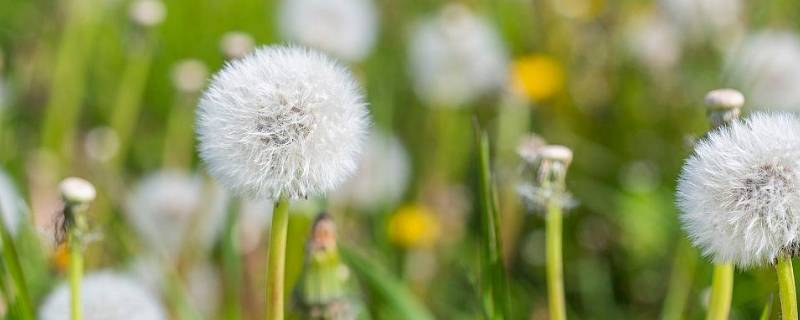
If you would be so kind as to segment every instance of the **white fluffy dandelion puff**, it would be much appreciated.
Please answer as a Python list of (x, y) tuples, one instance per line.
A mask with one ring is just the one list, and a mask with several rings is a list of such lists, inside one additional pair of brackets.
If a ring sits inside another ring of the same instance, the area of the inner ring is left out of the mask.
[(795, 115), (783, 113), (756, 113), (744, 120), (735, 121), (710, 133), (707, 138), (697, 144), (694, 153), (685, 163), (677, 187), (677, 204), (682, 212), (681, 218), (684, 230), (696, 246), (718, 263), (732, 262), (741, 267), (748, 267), (773, 261), (782, 251), (794, 248), (800, 235), (800, 168), (800, 119)]
[(360, 61), (371, 51), (377, 35), (378, 25), (377, 10), (371, 0), (283, 0), (279, 16), (280, 30), (285, 39), (322, 50), (344, 60), (352, 62)]
[[(155, 294), (144, 287), (138, 282), (126, 275), (108, 271), (101, 271), (89, 275), (84, 278), (81, 293), (85, 320), (166, 320), (167, 316), (164, 308)], [(70, 298), (69, 287), (65, 284), (61, 284), (49, 294), (39, 309), (39, 320), (66, 320), (70, 318)]]
[(482, 18), (475, 15), (463, 5), (452, 4), (447, 6), (435, 17), (420, 24), (412, 36), (409, 49), (410, 69), (417, 93), (427, 103), (434, 106), (446, 106), (455, 107), (467, 104), (482, 96), (500, 89), (505, 83), (508, 60), (506, 52), (496, 31)]
[(242, 59), (229, 62), (224, 69), (214, 76), (197, 109), (197, 130), (200, 154), (214, 177), (231, 190), (241, 194), (277, 199), (280, 195), (295, 199), (322, 194), (337, 186), (355, 171), (364, 138), (369, 126), (368, 112), (359, 87), (347, 70), (326, 56), (316, 51), (294, 47), (269, 46), (261, 48)]

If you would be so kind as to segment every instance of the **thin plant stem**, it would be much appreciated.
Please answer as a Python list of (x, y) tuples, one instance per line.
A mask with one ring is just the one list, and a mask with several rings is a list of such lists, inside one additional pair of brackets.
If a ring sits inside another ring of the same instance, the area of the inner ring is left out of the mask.
[(75, 231), (71, 231), (68, 237), (69, 255), (69, 269), (70, 301), (70, 308), (71, 320), (82, 320), (81, 288), (81, 281), (83, 270), (83, 261), (81, 245), (77, 235)]
[[(19, 261), (19, 257), (15, 245), (4, 220), (0, 218), (0, 242), (2, 242), (2, 256), (11, 279), (12, 284), (15, 293), (14, 300), (21, 319), (26, 320), (34, 320), (33, 309), (27, 285), (23, 271)], [(11, 300), (7, 296), (9, 303)]]
[(557, 204), (552, 201), (548, 206), (546, 221), (546, 266), (548, 295), (549, 311), (551, 320), (562, 320), (566, 319), (566, 313), (563, 278), (562, 249), (562, 208)]
[(278, 200), (273, 211), (268, 257), (267, 282), (266, 320), (284, 320), (284, 282), (287, 235), (288, 226), (289, 204), (288, 200), (285, 196), (281, 196)]
[(712, 288), (706, 320), (724, 320), (728, 319), (731, 303), (733, 284), (734, 268), (731, 263), (723, 263), (721, 264), (715, 264), (712, 279)]
[(798, 319), (798, 312), (796, 294), (794, 274), (791, 258), (791, 256), (783, 254), (778, 257), (778, 260), (776, 266), (775, 265), (778, 281), (780, 302), (781, 308), (782, 319)]

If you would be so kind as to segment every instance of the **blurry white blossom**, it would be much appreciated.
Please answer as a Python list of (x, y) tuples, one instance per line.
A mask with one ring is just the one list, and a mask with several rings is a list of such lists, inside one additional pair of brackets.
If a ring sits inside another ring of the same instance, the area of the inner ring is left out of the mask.
[(206, 184), (201, 177), (180, 171), (161, 171), (149, 175), (139, 182), (127, 199), (125, 212), (128, 219), (146, 245), (154, 251), (167, 257), (176, 257), (187, 244), (197, 245), (202, 249), (209, 248), (222, 228), (225, 218), (227, 197), (222, 189), (212, 184)]
[(21, 223), (26, 217), (29, 209), (25, 201), (19, 193), (14, 183), (4, 170), (0, 169), (0, 216), (11, 234), (15, 235)]
[(660, 7), (675, 25), (680, 28), (681, 34), (691, 40), (696, 40), (702, 38), (728, 36), (736, 33), (740, 30), (742, 12), (744, 8), (741, 0), (659, 0)]
[(685, 163), (677, 187), (677, 203), (682, 212), (681, 218), (684, 229), (693, 243), (716, 262), (731, 262), (744, 268), (772, 262), (783, 250), (796, 249), (800, 235), (800, 195), (797, 191), (800, 186), (800, 117), (786, 113), (756, 113), (744, 120), (738, 120), (712, 132), (697, 144), (694, 153)]
[(259, 49), (242, 59), (234, 60), (214, 76), (197, 109), (196, 125), (200, 154), (211, 174), (230, 190), (242, 195), (276, 198), (282, 195), (294, 199), (323, 194), (344, 182), (355, 170), (370, 121), (361, 90), (349, 71), (325, 55), (316, 51), (295, 47), (267, 46)]
[(410, 70), (416, 91), (421, 98), (429, 105), (455, 107), (467, 104), (484, 95), (500, 90), (506, 84), (508, 59), (505, 49), (496, 31), (488, 22), (460, 4), (450, 4), (443, 8), (437, 16), (426, 20), (416, 27), (411, 39), (409, 48)]
[(670, 69), (676, 66), (681, 56), (681, 46), (679, 34), (674, 25), (660, 15), (655, 13), (648, 13), (650, 14), (637, 15), (632, 22), (627, 25), (626, 31), (627, 45), (629, 50), (638, 62), (656, 72), (662, 72)]
[(790, 110), (800, 110), (800, 39), (797, 34), (787, 31), (767, 30), (748, 35), (743, 41), (729, 52), (726, 63), (726, 73), (730, 78), (731, 83), (744, 92), (747, 97), (749, 104), (757, 108), (770, 108)]
[[(117, 273), (109, 271), (101, 271), (89, 274), (82, 279), (81, 294), (85, 320), (168, 320), (166, 310), (154, 293), (127, 275)], [(68, 320), (70, 316), (70, 297), (69, 288), (66, 283), (62, 283), (51, 292), (45, 299), (39, 310), (39, 320)]]
[(394, 136), (379, 130), (372, 130), (358, 169), (355, 175), (334, 194), (333, 198), (363, 210), (372, 210), (379, 209), (383, 205), (393, 205), (400, 201), (408, 184), (410, 169), (410, 159), (402, 143)]
[(87, 134), (84, 143), (84, 148), (87, 155), (90, 159), (99, 162), (106, 162), (112, 159), (116, 154), (119, 149), (119, 138), (115, 131), (109, 127), (104, 126), (91, 129)]
[(174, 87), (181, 92), (190, 94), (199, 92), (205, 87), (209, 72), (206, 66), (202, 61), (195, 59), (186, 59), (178, 62), (173, 66), (171, 74), (171, 79)]
[(378, 27), (377, 10), (371, 0), (283, 0), (279, 14), (280, 30), (284, 38), (297, 43), (325, 51), (339, 58), (353, 62), (360, 61), (371, 51), (377, 35)]
[(128, 14), (131, 20), (135, 23), (143, 27), (153, 27), (160, 24), (166, 18), (166, 7), (161, 0), (134, 0), (130, 5)]
[(224, 34), (220, 41), (220, 48), (227, 59), (235, 59), (242, 58), (253, 50), (255, 46), (255, 40), (248, 34), (244, 32), (233, 31)]

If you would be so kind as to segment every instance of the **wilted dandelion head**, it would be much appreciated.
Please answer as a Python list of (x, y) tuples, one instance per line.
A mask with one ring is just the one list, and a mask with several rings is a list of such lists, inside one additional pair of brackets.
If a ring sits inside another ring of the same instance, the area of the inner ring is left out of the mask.
[(410, 70), (418, 95), (429, 105), (455, 107), (470, 103), (479, 97), (498, 90), (505, 84), (508, 59), (502, 43), (495, 30), (482, 18), (475, 15), (467, 8), (459, 4), (450, 4), (443, 8), (438, 15), (421, 23), (411, 37), (409, 50)]
[(707, 138), (697, 144), (694, 153), (685, 163), (677, 187), (677, 204), (682, 212), (681, 219), (685, 230), (695, 245), (716, 262), (733, 262), (742, 268), (770, 262), (779, 255), (781, 251), (795, 246), (800, 233), (800, 188), (800, 118), (792, 114), (780, 113), (756, 113), (744, 120), (735, 121), (710, 133)]
[(747, 96), (750, 104), (764, 108), (769, 108), (787, 110), (798, 110), (800, 106), (800, 38), (795, 32), (772, 30), (765, 30), (748, 35), (728, 52), (725, 69), (731, 83), (742, 89)]
[(29, 210), (24, 200), (17, 190), (11, 178), (0, 168), (0, 217), (12, 235), (15, 235), (21, 222)]
[(199, 92), (205, 87), (209, 72), (206, 66), (202, 61), (195, 59), (186, 59), (178, 62), (174, 65), (171, 71), (171, 79), (174, 87), (179, 91), (183, 93), (191, 94)]
[(127, 198), (125, 214), (130, 222), (145, 244), (157, 253), (170, 257), (177, 256), (189, 241), (203, 249), (207, 248), (213, 242), (224, 220), (225, 211), (222, 204), (228, 200), (220, 188), (205, 184), (201, 177), (180, 171), (160, 171), (147, 176), (137, 184)]
[(523, 176), (528, 172), (534, 171), (534, 177), (520, 183), (517, 187), (518, 193), (528, 208), (534, 211), (544, 211), (551, 203), (563, 208), (570, 208), (575, 205), (575, 201), (566, 189), (565, 181), (568, 168), (572, 161), (573, 155), (569, 148), (559, 145), (544, 145), (542, 140), (535, 135), (524, 139), (518, 147), (518, 153), (525, 162)]
[(166, 18), (166, 7), (161, 0), (135, 0), (130, 5), (128, 14), (131, 20), (136, 24), (143, 27), (153, 27), (159, 25)]
[(220, 49), (227, 59), (236, 59), (244, 57), (254, 49), (255, 45), (255, 41), (252, 36), (244, 32), (232, 31), (224, 34), (220, 41)]
[(200, 154), (212, 175), (231, 190), (245, 195), (276, 198), (282, 195), (295, 199), (325, 193), (341, 183), (356, 170), (357, 161), (369, 124), (368, 112), (359, 87), (347, 70), (326, 56), (316, 51), (294, 47), (269, 46), (259, 49), (245, 58), (229, 62), (212, 80), (209, 88), (202, 97), (197, 110), (197, 130)]
[[(81, 302), (83, 307), (85, 320), (167, 320), (166, 311), (156, 295), (128, 276), (109, 271), (91, 273), (82, 279), (81, 296)], [(66, 320), (70, 318), (70, 297), (69, 288), (66, 283), (62, 283), (47, 296), (39, 309), (39, 320)]]
[(377, 11), (371, 0), (283, 0), (279, 16), (280, 30), (285, 39), (304, 45), (322, 50), (344, 60), (352, 62), (362, 60), (372, 48), (377, 35), (378, 23)]
[(397, 138), (383, 131), (373, 130), (369, 137), (357, 171), (332, 197), (360, 209), (369, 210), (379, 209), (383, 205), (394, 205), (401, 199), (407, 187), (410, 169), (410, 160), (405, 148)]
[(94, 200), (96, 196), (96, 191), (94, 187), (91, 183), (84, 179), (76, 177), (70, 177), (61, 181), (59, 185), (59, 189), (62, 199), (68, 204), (85, 204)]

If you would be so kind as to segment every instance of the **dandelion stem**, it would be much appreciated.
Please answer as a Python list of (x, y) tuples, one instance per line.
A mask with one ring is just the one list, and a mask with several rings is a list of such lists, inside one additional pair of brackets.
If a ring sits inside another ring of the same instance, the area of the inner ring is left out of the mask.
[[(19, 261), (17, 252), (13, 240), (3, 219), (0, 219), (0, 241), (2, 244), (2, 256), (11, 279), (15, 292), (14, 300), (18, 310), (22, 319), (27, 320), (34, 320), (33, 309), (24, 275)], [(10, 297), (6, 297), (9, 303), (11, 302)]]
[(81, 290), (81, 281), (83, 270), (83, 262), (81, 246), (78, 239), (78, 236), (75, 231), (69, 230), (70, 234), (68, 235), (69, 257), (69, 279), (71, 303), (71, 320), (78, 320), (82, 319)]
[(776, 271), (778, 280), (782, 319), (798, 319), (798, 312), (795, 285), (794, 274), (792, 265), (791, 256), (783, 254), (778, 257), (778, 261), (776, 265)]
[(551, 320), (561, 320), (566, 319), (566, 314), (563, 279), (562, 252), (562, 208), (552, 200), (548, 207), (546, 219), (546, 266), (548, 293), (549, 311)]
[(711, 294), (708, 312), (706, 318), (708, 320), (724, 320), (728, 319), (730, 309), (733, 285), (733, 281), (734, 269), (732, 263), (724, 263), (720, 264), (715, 264), (713, 273)]
[(267, 303), (266, 307), (267, 311), (266, 320), (284, 320), (284, 280), (286, 245), (288, 225), (288, 214), (289, 204), (288, 200), (285, 196), (281, 196), (278, 200), (273, 211), (268, 257), (267, 284)]

